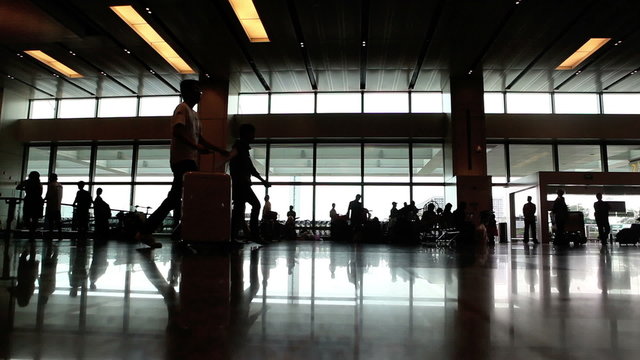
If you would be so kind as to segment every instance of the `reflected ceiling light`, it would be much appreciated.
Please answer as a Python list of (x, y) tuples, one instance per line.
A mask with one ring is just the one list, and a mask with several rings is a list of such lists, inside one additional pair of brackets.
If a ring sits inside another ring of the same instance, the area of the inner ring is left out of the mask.
[(574, 53), (568, 57), (565, 61), (556, 68), (556, 70), (571, 70), (575, 68), (604, 45), (611, 39), (609, 38), (591, 38)]
[(252, 0), (228, 0), (249, 39), (252, 42), (270, 42), (267, 34)]
[(142, 17), (132, 6), (128, 5), (122, 6), (111, 6), (110, 8), (159, 54), (177, 71), (182, 74), (193, 74), (195, 72), (173, 49)]
[(40, 50), (25, 50), (24, 52), (29, 55), (48, 66), (57, 71), (70, 78), (82, 78), (83, 75), (63, 64), (57, 60), (46, 54)]

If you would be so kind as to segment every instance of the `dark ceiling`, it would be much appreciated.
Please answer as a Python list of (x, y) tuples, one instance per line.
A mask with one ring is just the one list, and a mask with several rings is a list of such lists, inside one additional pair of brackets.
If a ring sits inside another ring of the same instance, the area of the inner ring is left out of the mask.
[[(229, 81), (242, 92), (287, 91), (407, 91), (439, 91), (446, 88), (450, 73), (465, 74), (471, 70), (484, 72), (485, 91), (640, 92), (640, 74), (631, 73), (640, 67), (640, 0), (523, 0), (518, 4), (513, 0), (254, 0), (270, 38), (271, 43), (249, 43), (226, 0), (158, 0), (154, 1), (54, 0), (0, 0), (0, 86), (15, 89), (33, 97), (76, 97), (174, 94), (182, 76), (174, 70), (109, 9), (110, 5), (132, 4), (201, 75)], [(581, 67), (572, 71), (553, 70), (590, 37), (609, 37), (613, 39)], [(40, 49), (85, 75), (82, 79), (55, 78), (50, 70), (20, 53), (28, 49)]]

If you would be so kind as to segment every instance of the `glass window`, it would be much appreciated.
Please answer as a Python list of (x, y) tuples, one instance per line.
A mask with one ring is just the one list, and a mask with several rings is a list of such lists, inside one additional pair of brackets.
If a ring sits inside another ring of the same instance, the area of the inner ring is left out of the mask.
[(103, 192), (101, 197), (110, 207), (112, 211), (112, 216), (114, 216), (120, 211), (128, 211), (130, 207), (131, 185), (107, 185), (95, 184), (93, 187), (93, 193), (92, 195), (95, 200), (97, 188), (102, 188)]
[(487, 158), (487, 169), (488, 175), (492, 176), (492, 183), (503, 183), (507, 182), (506, 160), (505, 157), (505, 145), (499, 144), (486, 144)]
[(485, 113), (490, 113), (503, 114), (505, 111), (505, 99), (503, 93), (492, 93), (488, 92), (484, 94), (484, 107)]
[(32, 171), (39, 171), (41, 178), (41, 182), (46, 182), (48, 174), (49, 169), (50, 151), (50, 147), (29, 147), (29, 153), (27, 163), (27, 173), (25, 174), (25, 178)]
[(317, 147), (316, 181), (321, 182), (361, 182), (361, 146), (358, 144), (318, 144)]
[(559, 169), (561, 171), (601, 171), (601, 157), (599, 145), (558, 145)]
[(59, 109), (58, 118), (94, 118), (96, 115), (96, 99), (61, 99), (59, 102)]
[[(270, 201), (272, 205), (272, 211), (277, 212), (280, 220), (286, 220), (286, 215), (289, 210), (289, 206), (293, 205), (299, 221), (312, 220), (313, 200), (313, 186), (283, 185), (273, 185), (269, 190)], [(257, 185), (253, 185), (253, 189), (262, 205), (264, 202), (264, 190), (259, 195), (256, 189)], [(251, 206), (247, 205), (249, 211)], [(259, 185), (263, 190), (263, 185)]]
[(409, 113), (409, 102), (408, 93), (404, 92), (399, 93), (391, 92), (373, 92), (369, 93), (364, 93), (364, 113)]
[(362, 104), (361, 93), (317, 93), (317, 113), (358, 113), (362, 112)]
[(413, 144), (413, 158), (412, 162), (413, 182), (417, 183), (444, 182), (443, 154), (441, 144)]
[(411, 92), (411, 113), (443, 113), (443, 105), (442, 94), (433, 92)]
[(267, 114), (269, 111), (269, 94), (240, 94), (238, 98), (238, 114)]
[(145, 212), (147, 211), (146, 207), (149, 207), (149, 213), (152, 213), (163, 202), (167, 195), (172, 185), (165, 184), (167, 185), (136, 185), (134, 197), (133, 206), (138, 206), (138, 211)]
[(518, 178), (530, 175), (540, 171), (554, 171), (553, 163), (552, 146), (549, 144), (509, 144), (510, 165), (510, 173), (512, 182)]
[[(362, 200), (365, 208), (369, 210), (371, 218), (376, 217), (381, 221), (385, 221), (389, 219), (390, 210), (394, 201), (398, 203), (398, 208), (401, 208), (400, 204), (404, 202), (410, 202), (410, 186), (365, 186)], [(353, 194), (349, 200), (354, 200)], [(420, 206), (417, 201), (415, 206)]]
[(611, 172), (640, 172), (640, 145), (610, 145), (607, 147), (608, 165), (608, 170)]
[(99, 100), (98, 107), (98, 117), (135, 117), (137, 114), (138, 99), (135, 97), (119, 97), (117, 98), (103, 98)]
[(288, 94), (271, 94), (271, 113), (276, 114), (310, 113), (314, 113), (314, 93), (290, 93)]
[(91, 155), (91, 147), (87, 146), (62, 146), (57, 148), (55, 170), (59, 178), (59, 182), (66, 182), (89, 181), (89, 174)]
[(169, 145), (141, 145), (138, 151), (138, 155), (135, 181), (140, 182), (170, 182), (174, 179), (170, 167), (169, 160), (170, 152)]
[(554, 94), (555, 112), (559, 114), (599, 114), (599, 105), (598, 94), (587, 93), (581, 94), (569, 94), (558, 93)]
[(604, 114), (640, 114), (640, 94), (616, 94), (608, 93), (602, 95), (603, 99), (603, 110)]
[(312, 181), (313, 169), (313, 147), (311, 144), (307, 145), (299, 145), (295, 144), (279, 145), (273, 144), (270, 149), (269, 178), (270, 181), (285, 181), (289, 182), (308, 181)]
[(149, 97), (144, 97), (140, 98), (140, 105), (139, 116), (172, 116), (175, 109), (180, 103), (180, 96), (151, 96)]
[(364, 182), (409, 182), (409, 152), (408, 145), (404, 144), (366, 144), (364, 150)]
[[(426, 204), (432, 202), (437, 203), (439, 207), (444, 209), (445, 204), (444, 193), (444, 186), (424, 186), (420, 185), (413, 187), (413, 198), (416, 204), (419, 209), (423, 209)], [(400, 200), (395, 200), (398, 204), (398, 208), (402, 207), (405, 200), (399, 201)], [(388, 211), (392, 207), (390, 202), (388, 205)]]
[(266, 160), (267, 152), (267, 146), (264, 144), (255, 144), (251, 145), (250, 156), (252, 160), (254, 166), (264, 179), (267, 179), (267, 176), (270, 176), (272, 174), (267, 174)]
[(506, 93), (506, 99), (507, 113), (511, 113), (515, 114), (519, 113), (526, 114), (551, 114), (551, 95), (548, 93)]
[(30, 106), (30, 110), (29, 119), (51, 119), (55, 118), (56, 100), (32, 100)]
[(361, 189), (360, 185), (350, 185), (346, 186), (342, 185), (318, 185), (316, 188), (316, 202), (315, 206), (316, 210), (316, 221), (327, 221), (331, 220), (329, 215), (330, 213), (332, 203), (336, 203), (336, 212), (340, 215), (345, 215), (347, 212), (349, 202), (354, 199), (356, 194), (361, 194), (362, 189)]
[(133, 151), (132, 146), (99, 146), (97, 149), (95, 175), (94, 182), (131, 182), (131, 174)]

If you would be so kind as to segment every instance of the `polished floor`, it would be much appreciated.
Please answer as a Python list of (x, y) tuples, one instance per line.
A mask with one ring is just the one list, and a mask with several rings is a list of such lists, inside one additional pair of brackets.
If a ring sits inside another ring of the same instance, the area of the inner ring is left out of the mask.
[(113, 241), (102, 243), (63, 240), (58, 242), (11, 240), (2, 243), (0, 359), (404, 359), (640, 359), (640, 247), (615, 247), (603, 255), (595, 243), (582, 248), (559, 251), (550, 246), (499, 245), (487, 257), (463, 256), (441, 249), (384, 245), (352, 245), (323, 242), (288, 242), (224, 251), (201, 249), (197, 253), (176, 249), (166, 240), (162, 249), (136, 252), (136, 246)]

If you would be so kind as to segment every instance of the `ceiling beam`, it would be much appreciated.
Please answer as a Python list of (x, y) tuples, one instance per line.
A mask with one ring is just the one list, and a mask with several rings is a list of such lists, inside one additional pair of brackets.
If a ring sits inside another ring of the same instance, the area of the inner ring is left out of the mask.
[(366, 90), (367, 62), (368, 49), (369, 20), (370, 4), (370, 0), (362, 0), (361, 13), (361, 32), (360, 55), (360, 90)]
[(5, 77), (10, 80), (12, 80), (20, 83), (37, 91), (47, 95), (51, 97), (55, 97), (55, 95), (50, 93), (35, 86), (25, 81), (15, 77), (15, 76), (2, 72), (0, 72), (0, 76)]
[(559, 90), (570, 81), (583, 72), (590, 66), (597, 62), (600, 58), (601, 59), (607, 56), (606, 55), (611, 53), (613, 49), (621, 48), (621, 45), (634, 34), (637, 30), (637, 29), (628, 33), (616, 41), (610, 41), (605, 44), (600, 50), (591, 56), (589, 61), (578, 69), (578, 70), (573, 72), (570, 76), (553, 89), (557, 92)]
[(294, 27), (295, 36), (303, 58), (304, 59), (305, 67), (309, 80), (312, 89), (318, 91), (317, 82), (309, 54), (307, 48), (307, 43), (305, 42), (303, 33), (296, 7), (295, 6), (295, 0), (288, 0), (287, 3), (291, 20)]
[(598, 0), (592, 0), (586, 7), (585, 5), (579, 13), (562, 29), (552, 41), (548, 43), (546, 47), (516, 76), (504, 89), (509, 90), (531, 70), (536, 63), (553, 47), (559, 42), (570, 29), (578, 23), (578, 21), (590, 11)]
[(626, 74), (620, 78), (616, 80), (607, 86), (603, 88), (604, 91), (608, 91), (609, 90), (613, 87), (619, 84), (627, 79), (632, 76), (640, 72), (640, 67), (637, 68)]
[(430, 19), (429, 24), (425, 38), (423, 42), (411, 77), (408, 88), (410, 90), (414, 89), (422, 67), (424, 60), (428, 54), (429, 48), (433, 40), (434, 35), (442, 13), (446, 0), (440, 0), (436, 6), (436, 8), (432, 14)]
[(525, 0), (515, 0), (510, 7), (506, 14), (502, 18), (500, 22), (491, 35), (488, 42), (482, 48), (478, 55), (470, 65), (468, 68), (468, 73), (470, 74), (479, 67), (484, 59), (491, 48), (496, 42), (500, 34), (516, 10), (522, 3)]
[(91, 31), (110, 40), (124, 51), (128, 55), (142, 66), (149, 72), (173, 91), (179, 93), (178, 89), (153, 69), (143, 60), (131, 51), (122, 43), (110, 33), (84, 14), (78, 9), (67, 1), (53, 0), (31, 0), (37, 5), (46, 11), (50, 15), (65, 25), (71, 19), (74, 23), (81, 24), (85, 28), (91, 29)]
[(62, 43), (58, 43), (59, 46), (73, 56), (79, 59), (99, 73), (123, 88), (130, 92), (134, 95), (137, 95), (137, 92), (127, 86), (109, 74), (105, 71), (94, 64), (93, 63), (77, 53), (77, 52), (72, 50), (63, 44)]
[(258, 68), (256, 63), (249, 51), (248, 46), (248, 41), (234, 12), (227, 0), (215, 0), (210, 2), (216, 9), (227, 28), (230, 34), (241, 51), (245, 59), (251, 68), (257, 78), (263, 87), (265, 91), (270, 92), (271, 88)]

